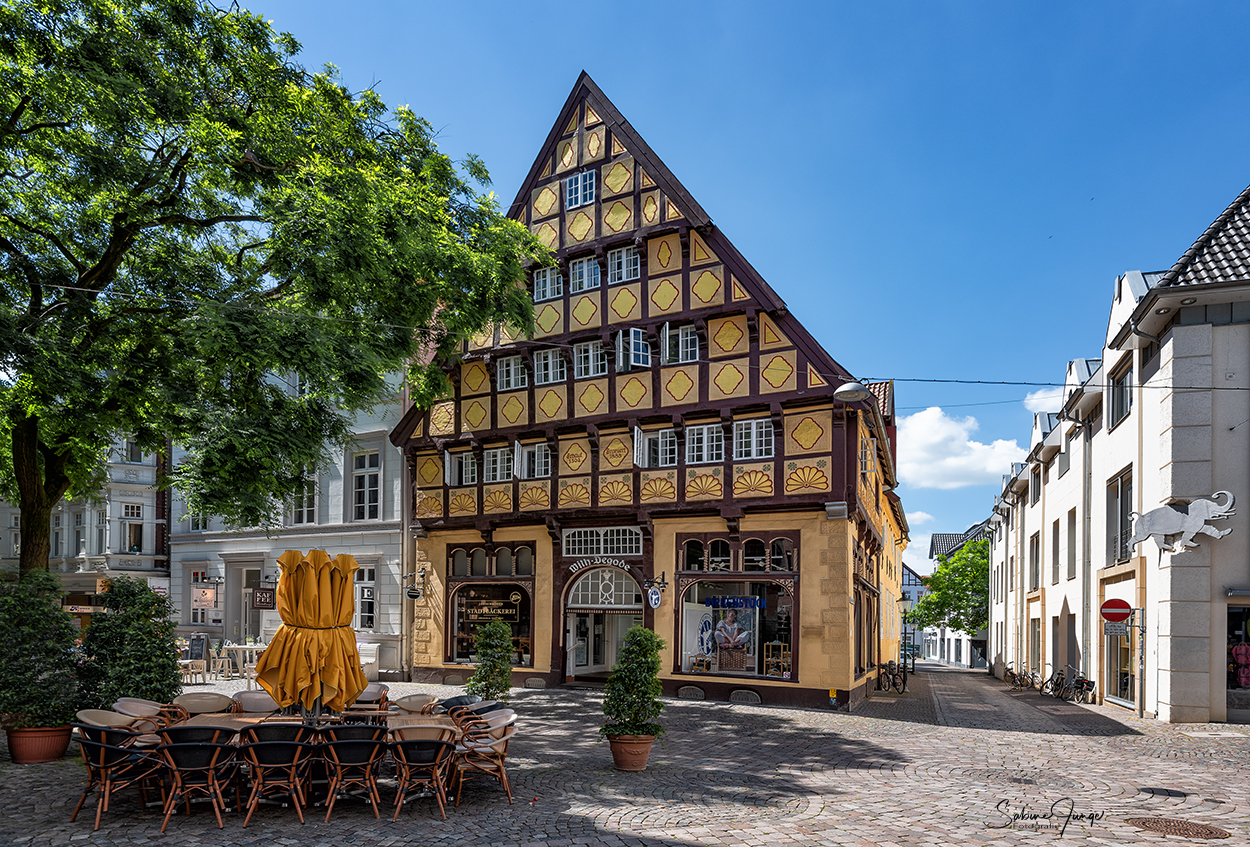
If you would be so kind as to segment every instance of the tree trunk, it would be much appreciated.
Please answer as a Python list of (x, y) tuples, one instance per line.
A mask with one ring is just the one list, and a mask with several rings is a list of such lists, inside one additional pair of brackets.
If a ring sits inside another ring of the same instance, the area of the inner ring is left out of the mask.
[(37, 417), (15, 412), (11, 414), (12, 431), (12, 460), (20, 501), (21, 525), (20, 529), (21, 545), (19, 560), (20, 573), (24, 574), (39, 569), (47, 569), (51, 550), (50, 537), (50, 520), (53, 509), (70, 487), (70, 481), (65, 472), (66, 455), (39, 443), (39, 422)]

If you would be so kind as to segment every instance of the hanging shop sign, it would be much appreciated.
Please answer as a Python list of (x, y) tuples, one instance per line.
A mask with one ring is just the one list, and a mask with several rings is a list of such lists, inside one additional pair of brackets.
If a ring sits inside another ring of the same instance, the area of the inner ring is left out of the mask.
[(256, 588), (252, 590), (252, 610), (274, 610), (276, 607), (276, 589), (270, 588)]
[(194, 586), (191, 592), (191, 608), (196, 610), (205, 609), (211, 609), (216, 607), (217, 594), (215, 586)]
[(587, 568), (608, 566), (618, 568), (627, 571), (631, 570), (630, 564), (621, 559), (617, 559), (598, 556), (597, 557), (580, 559), (576, 561), (569, 566), (569, 572), (574, 573)]
[(657, 609), (660, 607), (662, 600), (662, 591), (658, 588), (653, 586), (647, 589), (647, 598), (650, 608)]

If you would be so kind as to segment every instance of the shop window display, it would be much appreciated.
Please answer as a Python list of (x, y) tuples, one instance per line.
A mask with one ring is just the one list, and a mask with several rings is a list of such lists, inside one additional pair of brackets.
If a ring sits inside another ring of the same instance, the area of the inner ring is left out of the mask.
[(688, 588), (683, 598), (682, 616), (682, 668), (684, 672), (791, 679), (791, 624), (793, 613), (793, 598), (781, 583), (710, 580), (696, 583)]
[(501, 620), (511, 627), (514, 647), (511, 661), (514, 666), (532, 666), (531, 641), (531, 603), (528, 593), (522, 585), (511, 583), (469, 583), (456, 589), (453, 596), (452, 645), (451, 661), (470, 663), (474, 661), (473, 642), (478, 626), (492, 620)]

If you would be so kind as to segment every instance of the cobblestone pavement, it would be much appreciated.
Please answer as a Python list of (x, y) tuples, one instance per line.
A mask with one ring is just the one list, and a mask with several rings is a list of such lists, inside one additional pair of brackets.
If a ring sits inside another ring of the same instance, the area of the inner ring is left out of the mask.
[[(443, 822), (429, 799), (407, 803), (399, 821), (376, 820), (361, 801), (341, 801), (328, 825), (314, 810), (301, 827), (291, 809), (263, 807), (245, 831), (240, 817), (230, 815), (221, 831), (206, 806), (172, 820), (165, 836), (159, 833), (160, 815), (140, 810), (136, 794), (125, 792), (112, 802), (98, 834), (91, 831), (92, 800), (74, 824), (68, 819), (81, 790), (83, 766), (70, 758), (48, 765), (14, 766), (0, 749), (0, 845), (280, 845), (572, 845), (890, 845), (1005, 844), (1090, 845), (1186, 842), (1135, 828), (1125, 818), (1162, 817), (1208, 824), (1232, 833), (1226, 844), (1250, 844), (1250, 728), (1225, 725), (1170, 725), (1138, 720), (1119, 709), (1068, 705), (1031, 692), (1013, 693), (984, 673), (921, 664), (905, 695), (878, 695), (851, 714), (672, 700), (664, 713), (669, 736), (654, 749), (647, 772), (629, 775), (611, 770), (608, 747), (594, 738), (601, 700), (599, 692), (582, 690), (514, 691), (520, 729), (508, 758), (516, 802), (510, 807), (498, 786), (482, 782), (466, 787), (464, 803)], [(452, 694), (457, 688), (393, 683), (392, 696), (419, 691)], [(383, 804), (391, 803), (393, 781), (384, 782)], [(232, 692), (240, 684), (220, 681), (211, 687)], [(1031, 818), (1055, 810), (1064, 817)]]

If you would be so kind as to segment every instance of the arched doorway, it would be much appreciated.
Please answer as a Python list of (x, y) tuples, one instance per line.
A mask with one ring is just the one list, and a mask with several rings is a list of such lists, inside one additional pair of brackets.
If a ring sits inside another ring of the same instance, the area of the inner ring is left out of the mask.
[(603, 676), (609, 673), (616, 659), (616, 655), (628, 629), (643, 622), (642, 590), (636, 580), (623, 569), (608, 567), (588, 571), (572, 583), (566, 599), (566, 636), (565, 677)]

